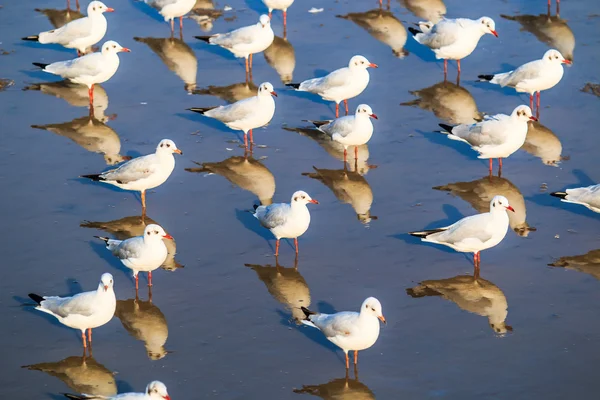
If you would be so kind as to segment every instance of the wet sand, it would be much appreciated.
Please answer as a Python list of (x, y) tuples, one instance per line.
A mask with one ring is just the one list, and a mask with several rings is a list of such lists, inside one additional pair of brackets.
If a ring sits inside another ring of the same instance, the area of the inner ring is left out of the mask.
[[(89, 114), (85, 104), (64, 94), (22, 89), (38, 83), (57, 82), (61, 79), (35, 69), (30, 62), (51, 62), (71, 58), (74, 52), (18, 39), (53, 27), (35, 8), (64, 7), (64, 0), (24, 2), (4, 2), (0, 14), (3, 54), (0, 77), (16, 82), (0, 93), (3, 138), (0, 150), (3, 267), (5, 277), (0, 284), (4, 391), (7, 398), (60, 398), (60, 392), (81, 390), (81, 374), (99, 390), (113, 390), (110, 371), (119, 391), (142, 390), (153, 378), (165, 382), (173, 399), (298, 399), (295, 389), (326, 398), (345, 394), (363, 398), (532, 399), (593, 398), (597, 387), (594, 369), (600, 359), (598, 306), (600, 295), (594, 256), (549, 265), (561, 257), (581, 256), (600, 248), (597, 213), (551, 198), (547, 192), (599, 182), (597, 159), (598, 98), (580, 90), (588, 82), (597, 83), (598, 44), (598, 6), (593, 0), (561, 2), (561, 14), (576, 37), (573, 63), (558, 86), (542, 95), (541, 123), (550, 133), (539, 129), (528, 147), (506, 160), (501, 183), (527, 207), (517, 215), (537, 230), (524, 235), (510, 232), (499, 246), (482, 254), (482, 278), (508, 306), (505, 322), (514, 329), (501, 336), (490, 328), (488, 315), (439, 296), (414, 299), (405, 292), (425, 281), (439, 281), (472, 273), (471, 259), (446, 249), (422, 244), (404, 232), (452, 222), (481, 208), (476, 196), (431, 189), (452, 184), (475, 182), (486, 175), (488, 165), (463, 145), (433, 132), (452, 109), (433, 113), (430, 106), (400, 106), (417, 98), (413, 93), (442, 82), (442, 63), (409, 36), (403, 48), (408, 55), (370, 35), (362, 25), (334, 16), (375, 10), (377, 1), (297, 2), (289, 10), (287, 39), (292, 48), (269, 53), (270, 64), (280, 54), (295, 55), (292, 79), (289, 58), (273, 69), (261, 54), (254, 58), (254, 84), (270, 80), (279, 94), (275, 116), (269, 126), (255, 131), (255, 142), (267, 145), (253, 152), (269, 194), (275, 180), (274, 202), (287, 202), (294, 191), (302, 188), (321, 203), (311, 207), (312, 225), (301, 239), (297, 273), (283, 273), (280, 279), (265, 277), (245, 265), (274, 267), (274, 240), (246, 210), (259, 203), (259, 189), (236, 186), (235, 179), (184, 170), (244, 155), (236, 142), (242, 138), (221, 125), (184, 109), (217, 105), (243, 95), (244, 84), (235, 92), (201, 93), (205, 87), (224, 87), (244, 81), (243, 63), (223, 51), (192, 38), (204, 34), (195, 20), (185, 19), (183, 54), (196, 56), (198, 72), (190, 74), (193, 58), (179, 65), (167, 65), (153, 47), (133, 38), (168, 38), (170, 28), (142, 4), (128, 1), (112, 4), (107, 37), (133, 50), (122, 56), (119, 72), (102, 86), (106, 94), (95, 110), (103, 146), (84, 146), (68, 135), (32, 127), (77, 122), (66, 131), (77, 135)], [(151, 153), (161, 138), (172, 138), (184, 152), (168, 182), (147, 195), (148, 214), (176, 239), (177, 254), (171, 262), (185, 267), (155, 272), (152, 308), (142, 288), (139, 313), (127, 312), (128, 325), (116, 318), (94, 332), (93, 361), (74, 360), (68, 376), (19, 367), (82, 357), (77, 332), (59, 325), (53, 318), (22, 306), (29, 292), (65, 295), (94, 288), (102, 271), (114, 274), (117, 297), (129, 311), (135, 310), (132, 276), (92, 236), (124, 234), (128, 228), (86, 226), (86, 221), (103, 222), (139, 217), (141, 206), (135, 195), (76, 178), (108, 168), (104, 154), (134, 156)], [(351, 109), (364, 102), (379, 116), (371, 142), (360, 154), (355, 197), (341, 197), (332, 184), (302, 174), (344, 169), (338, 153), (293, 129), (307, 126), (300, 120), (331, 118), (334, 105), (286, 89), (280, 80), (301, 81), (345, 65), (358, 52), (377, 64), (366, 92), (349, 102)], [(518, 23), (499, 15), (538, 15), (546, 12), (545, 1), (490, 2), (447, 0), (448, 16), (480, 17), (485, 14), (495, 19), (500, 38), (485, 35), (474, 53), (463, 61), (460, 98), (441, 105), (459, 104), (485, 114), (506, 113), (529, 98), (475, 81), (477, 74), (497, 72), (540, 57), (548, 47)], [(309, 300), (311, 308), (326, 312), (357, 309), (365, 297), (378, 296), (388, 323), (374, 347), (360, 354), (358, 383), (352, 373), (346, 390), (343, 356), (315, 330), (297, 326), (287, 305)], [(210, 23), (215, 33), (254, 23), (264, 6), (257, 0), (234, 0), (231, 10)], [(405, 27), (419, 19), (394, 0), (390, 12)], [(293, 247), (282, 242), (280, 264), (288, 269), (294, 267)], [(136, 314), (156, 325), (157, 334), (131, 328)], [(275, 34), (282, 37), (282, 15), (274, 13)], [(325, 7), (321, 14), (306, 13), (312, 7)], [(189, 77), (196, 76), (196, 89), (191, 91)], [(455, 63), (450, 64), (449, 77), (456, 73)], [(494, 185), (474, 185), (487, 190)]]

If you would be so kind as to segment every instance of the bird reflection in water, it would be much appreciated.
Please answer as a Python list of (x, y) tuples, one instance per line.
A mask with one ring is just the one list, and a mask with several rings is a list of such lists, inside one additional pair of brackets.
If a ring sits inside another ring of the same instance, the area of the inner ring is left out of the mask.
[(528, 124), (528, 130), (526, 140), (522, 147), (523, 150), (541, 159), (544, 164), (552, 166), (557, 166), (561, 161), (568, 160), (569, 156), (561, 156), (562, 150), (562, 145), (559, 138), (548, 128), (536, 121), (533, 121)]
[(434, 23), (438, 22), (443, 18), (446, 13), (446, 7), (443, 0), (400, 0), (401, 5), (408, 9), (411, 13), (420, 19)]
[(296, 64), (295, 53), (294, 49), (290, 42), (285, 37), (283, 38), (275, 36), (272, 43), (264, 52), (264, 56), (267, 63), (279, 74), (282, 83), (287, 84), (292, 82), (294, 69)]
[[(133, 216), (106, 222), (98, 222), (84, 221), (79, 225), (82, 227), (100, 230), (110, 233), (115, 239), (122, 240), (137, 236), (143, 236), (146, 225), (153, 224), (159, 224), (147, 216), (143, 218), (140, 216)], [(175, 240), (167, 239), (163, 239), (168, 251), (167, 257), (161, 268), (171, 272), (184, 267), (175, 260), (176, 250), (176, 244)]]
[(570, 256), (561, 257), (552, 263), (547, 265), (554, 267), (559, 267), (588, 274), (599, 280), (600, 280), (600, 249), (596, 249), (582, 255)]
[(221, 16), (224, 13), (220, 10), (215, 9), (215, 6), (213, 0), (197, 0), (195, 5), (188, 17), (197, 22), (200, 28), (204, 32), (210, 32), (213, 28), (213, 22)]
[(352, 21), (360, 27), (364, 29), (372, 36), (379, 41), (391, 47), (393, 55), (401, 59), (410, 54), (404, 49), (407, 39), (407, 32), (403, 24), (390, 12), (380, 8), (360, 13), (351, 13), (344, 15), (337, 15), (338, 18), (346, 19)]
[(194, 90), (192, 94), (216, 96), (231, 104), (244, 99), (256, 96), (259, 88), (251, 81), (246, 81), (226, 86), (208, 86), (207, 88)]
[(59, 28), (74, 20), (81, 18), (84, 16), (79, 10), (80, 8), (78, 3), (77, 6), (77, 10), (71, 10), (69, 6), (69, 1), (67, 1), (67, 9), (63, 10), (57, 9), (36, 9), (34, 10), (40, 13), (46, 15), (49, 21), (55, 29)]
[(275, 179), (270, 170), (259, 161), (251, 157), (234, 156), (220, 162), (208, 163), (202, 163), (194, 162), (201, 167), (195, 168), (185, 168), (187, 172), (214, 174), (222, 176), (235, 185), (256, 195), (263, 206), (270, 205), (275, 191)]
[(421, 282), (418, 286), (406, 290), (407, 294), (414, 298), (434, 296), (439, 296), (454, 303), (460, 308), (466, 311), (488, 318), (490, 328), (497, 334), (503, 335), (514, 329), (511, 326), (506, 324), (506, 320), (508, 312), (508, 307), (507, 300), (502, 290), (491, 282), (481, 278), (465, 275), (460, 275), (452, 278), (437, 280), (429, 280)]
[(149, 38), (134, 37), (134, 41), (145, 43), (152, 51), (158, 55), (165, 65), (181, 79), (184, 83), (184, 88), (188, 93), (192, 93), (196, 87), (196, 80), (198, 65), (198, 61), (196, 56), (192, 49), (181, 39), (172, 37), (166, 38)]
[(293, 268), (287, 268), (280, 265), (276, 257), (276, 266), (268, 265), (245, 264), (245, 266), (250, 268), (256, 272), (259, 278), (265, 285), (268, 291), (275, 300), (284, 305), (289, 309), (296, 324), (300, 325), (305, 316), (300, 307), (309, 307), (311, 302), (310, 290), (304, 278), (297, 269), (298, 265), (298, 258), (296, 254)]
[(337, 170), (320, 169), (313, 167), (315, 172), (309, 173), (303, 173), (302, 175), (315, 179), (321, 182), (331, 190), (339, 201), (343, 203), (350, 204), (353, 208), (359, 221), (365, 225), (369, 224), (372, 220), (377, 220), (378, 216), (372, 216), (370, 211), (373, 201), (373, 192), (367, 180), (357, 172), (345, 169)]
[(308, 394), (319, 397), (325, 400), (375, 400), (376, 398), (374, 393), (365, 384), (360, 382), (358, 378), (358, 372), (355, 365), (354, 372), (355, 376), (354, 379), (350, 379), (348, 370), (347, 369), (345, 378), (334, 379), (324, 384), (316, 385), (305, 385), (300, 389), (293, 389), (294, 393), (301, 394)]
[(531, 231), (536, 231), (536, 228), (530, 227), (526, 221), (526, 209), (524, 197), (518, 188), (512, 182), (505, 178), (492, 176), (487, 176), (470, 182), (462, 182), (450, 183), (446, 185), (434, 187), (435, 190), (448, 191), (453, 195), (458, 196), (469, 203), (478, 213), (489, 212), (489, 205), (494, 196), (501, 194), (507, 198), (510, 205), (514, 208), (514, 212), (508, 213), (510, 228), (521, 237), (527, 237)]
[(113, 373), (101, 364), (96, 361), (92, 356), (87, 356), (85, 354), (81, 357), (75, 356), (69, 357), (57, 362), (50, 362), (24, 366), (21, 368), (44, 372), (61, 380), (73, 391), (80, 393), (85, 393), (96, 396), (113, 396), (117, 394), (117, 387)]
[(465, 124), (472, 124), (480, 121), (484, 118), (478, 110), (475, 100), (468, 90), (456, 84), (446, 81), (442, 81), (432, 86), (422, 89), (409, 92), (418, 98), (409, 102), (401, 103), (402, 106), (409, 106), (418, 107), (424, 110), (431, 111), (438, 118), (452, 125)]
[(168, 337), (168, 325), (165, 316), (157, 306), (153, 304), (151, 298), (147, 301), (142, 301), (137, 297), (133, 299), (123, 300), (118, 300), (116, 308), (115, 315), (121, 322), (123, 326), (132, 337), (143, 342), (147, 352), (148, 356), (151, 360), (159, 360), (165, 357), (169, 352), (164, 347)]

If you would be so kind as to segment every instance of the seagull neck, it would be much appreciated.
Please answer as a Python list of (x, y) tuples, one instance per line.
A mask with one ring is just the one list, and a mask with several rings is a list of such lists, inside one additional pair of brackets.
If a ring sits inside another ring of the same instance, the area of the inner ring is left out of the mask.
[(172, 160), (173, 158), (173, 154), (168, 152), (157, 150), (155, 154), (161, 160), (169, 160), (169, 156)]
[(306, 204), (295, 201), (292, 201), (290, 205), (290, 206), (293, 211), (302, 210), (308, 210)]

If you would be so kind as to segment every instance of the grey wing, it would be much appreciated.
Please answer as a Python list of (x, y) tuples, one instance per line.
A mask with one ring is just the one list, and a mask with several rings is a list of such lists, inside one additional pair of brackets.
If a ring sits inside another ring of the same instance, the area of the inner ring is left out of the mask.
[(341, 312), (339, 313), (329, 315), (325, 314), (318, 315), (316, 318), (312, 318), (311, 321), (323, 332), (326, 337), (345, 336), (352, 334), (356, 321), (358, 318), (359, 314), (355, 312)]
[(496, 129), (499, 124), (499, 120), (493, 119), (490, 119), (476, 124), (459, 126), (458, 129), (453, 129), (453, 134), (467, 141), (471, 146), (475, 147), (500, 143), (503, 141), (503, 135), (499, 135), (500, 130)]
[(511, 73), (509, 79), (503, 84), (506, 86), (513, 86), (524, 80), (533, 79), (539, 77), (541, 72), (543, 69), (541, 65), (544, 62), (541, 60), (537, 60), (524, 64), (516, 69)]
[(93, 307), (96, 291), (92, 292), (86, 292), (78, 294), (72, 297), (61, 299), (55, 299), (51, 298), (47, 300), (50, 304), (44, 304), (44, 308), (47, 308), (56, 314), (64, 318), (70, 315), (76, 314), (86, 316), (92, 315), (94, 310)]
[(493, 232), (488, 232), (480, 227), (486, 226), (489, 218), (489, 213), (479, 214), (467, 217), (448, 227), (448, 229), (442, 232), (430, 236), (438, 240), (449, 243), (457, 243), (470, 238), (475, 238), (483, 242), (490, 240), (493, 236)]
[(143, 244), (143, 237), (135, 237), (124, 241), (120, 243), (118, 247), (113, 250), (113, 254), (120, 259), (137, 258), (139, 257), (139, 251)]
[(273, 204), (265, 207), (264, 212), (259, 215), (259, 220), (263, 226), (269, 229), (282, 225), (286, 222), (290, 211), (290, 206), (287, 204)]
[(76, 38), (89, 36), (92, 32), (92, 25), (87, 17), (72, 21), (60, 28), (58, 34), (60, 39), (68, 42)]
[(321, 127), (322, 131), (330, 135), (337, 134), (343, 137), (345, 137), (350, 134), (353, 130), (355, 118), (355, 116), (346, 116), (337, 119), (328, 124)]
[(329, 74), (322, 79), (322, 85), (327, 88), (329, 88), (346, 85), (349, 81), (350, 77), (350, 70), (346, 67), (334, 71)]
[(132, 160), (120, 166), (119, 168), (107, 171), (101, 174), (101, 177), (108, 181), (116, 181), (117, 183), (124, 184), (145, 178), (153, 173), (156, 169), (157, 163), (155, 163), (155, 154), (144, 156)]
[(230, 105), (222, 106), (212, 110), (204, 114), (210, 117), (226, 123), (237, 121), (243, 119), (249, 115), (249, 114), (253, 113), (255, 109), (254, 105), (256, 101), (256, 97), (252, 97), (250, 98), (244, 99)]
[(53, 63), (46, 67), (46, 70), (50, 72), (61, 76), (64, 78), (73, 78), (86, 75), (89, 76), (95, 76), (102, 72), (101, 67), (104, 61), (103, 56), (99, 53), (94, 53), (76, 59), (60, 62)]
[(422, 43), (433, 49), (438, 49), (447, 46), (451, 45), (457, 41), (457, 33), (460, 28), (460, 25), (450, 20), (444, 20), (436, 24), (429, 33), (425, 35), (424, 40), (423, 38)]
[(176, 3), (179, 0), (146, 0), (146, 3), (152, 7), (158, 10), (162, 10), (165, 6)]
[(231, 48), (237, 45), (242, 44), (248, 44), (252, 43), (255, 36), (254, 34), (255, 26), (246, 26), (248, 27), (243, 27), (228, 33), (218, 35), (213, 37), (210, 43), (214, 43), (226, 48)]

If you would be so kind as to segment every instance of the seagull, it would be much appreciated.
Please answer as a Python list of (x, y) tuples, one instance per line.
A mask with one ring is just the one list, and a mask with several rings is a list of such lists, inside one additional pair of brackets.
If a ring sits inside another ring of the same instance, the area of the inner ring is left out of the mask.
[(447, 11), (446, 7), (443, 0), (401, 0), (401, 4), (417, 17), (433, 23), (434, 24), (443, 19)]
[(120, 61), (117, 53), (122, 52), (131, 52), (128, 48), (123, 47), (114, 41), (107, 41), (102, 47), (101, 52), (92, 53), (72, 60), (57, 62), (51, 64), (37, 63), (32, 64), (39, 67), (45, 72), (60, 76), (72, 82), (88, 86), (88, 91), (90, 108), (93, 108), (94, 92), (94, 85), (105, 82), (111, 78), (116, 72), (119, 66)]
[(553, 132), (547, 127), (538, 122), (533, 122), (529, 124), (527, 137), (523, 146), (522, 149), (536, 157), (540, 158), (545, 165), (556, 166), (564, 160), (568, 160), (570, 157), (561, 155), (563, 149), (561, 141), (554, 132)]
[(113, 287), (113, 276), (109, 273), (104, 273), (101, 277), (97, 290), (93, 291), (80, 293), (70, 297), (46, 296), (42, 296), (32, 293), (28, 294), (30, 298), (39, 304), (35, 309), (54, 316), (64, 325), (72, 328), (81, 330), (82, 341), (84, 350), (87, 346), (85, 331), (88, 330), (88, 339), (91, 346), (92, 338), (92, 329), (102, 326), (111, 320), (114, 314), (116, 307), (116, 299)]
[(341, 117), (334, 120), (318, 121), (306, 121), (314, 124), (317, 128), (320, 131), (331, 137), (334, 141), (338, 142), (344, 146), (344, 164), (347, 160), (347, 150), (348, 146), (355, 146), (355, 159), (358, 159), (358, 147), (367, 143), (370, 139), (373, 133), (373, 125), (370, 118), (378, 119), (377, 115), (373, 113), (371, 107), (365, 104), (360, 104), (356, 110), (355, 115)]
[(489, 212), (466, 217), (449, 226), (423, 231), (409, 232), (410, 235), (421, 238), (422, 241), (444, 245), (450, 247), (459, 252), (470, 253), (474, 254), (475, 277), (479, 277), (480, 261), (480, 251), (493, 247), (500, 243), (504, 238), (507, 232), (509, 225), (509, 219), (506, 210), (515, 211), (510, 205), (504, 196), (498, 195), (492, 198)]
[(76, 400), (90, 400), (94, 399), (112, 400), (170, 400), (170, 397), (164, 384), (159, 381), (153, 381), (148, 384), (144, 393), (124, 393), (113, 396), (100, 396), (85, 394), (78, 395), (74, 394), (63, 393), (63, 395), (69, 399)]
[(600, 249), (594, 249), (585, 254), (561, 257), (547, 266), (566, 268), (567, 269), (589, 274), (600, 281)]
[(199, 113), (208, 117), (216, 119), (222, 122), (231, 129), (236, 130), (240, 130), (244, 132), (244, 144), (247, 149), (248, 145), (248, 140), (247, 136), (249, 131), (250, 137), (250, 142), (254, 144), (252, 130), (267, 125), (271, 120), (275, 111), (275, 102), (272, 96), (278, 97), (271, 83), (265, 82), (259, 86), (257, 95), (253, 97), (239, 101), (229, 105), (214, 107), (193, 107), (186, 110)]
[(351, 58), (348, 67), (341, 68), (332, 72), (324, 77), (311, 79), (298, 83), (290, 83), (285, 85), (300, 91), (304, 91), (317, 94), (327, 101), (334, 101), (336, 104), (336, 118), (339, 118), (339, 104), (343, 99), (345, 106), (347, 116), (348, 114), (348, 107), (347, 100), (357, 96), (362, 93), (367, 86), (370, 78), (367, 68), (377, 68), (378, 66), (359, 54)]
[(296, 191), (293, 195), (290, 204), (284, 203), (277, 203), (266, 206), (260, 206), (254, 205), (254, 215), (259, 221), (262, 226), (270, 230), (272, 234), (276, 237), (276, 249), (275, 256), (278, 257), (279, 247), (281, 238), (294, 238), (295, 250), (297, 255), (299, 250), (297, 238), (305, 233), (310, 224), (310, 213), (306, 206), (308, 203), (319, 204), (317, 200), (312, 199), (305, 191)]
[(195, 7), (196, 0), (144, 0), (145, 3), (158, 11), (160, 15), (164, 17), (165, 23), (170, 21), (171, 33), (172, 37), (174, 33), (174, 19), (178, 17), (179, 19), (180, 34), (182, 34), (183, 26), (183, 16), (190, 12)]
[(595, 212), (600, 214), (600, 184), (577, 188), (567, 189), (563, 192), (556, 192), (550, 193), (551, 196), (558, 197), (564, 202), (582, 205)]
[(63, 10), (57, 9), (36, 9), (34, 10), (45, 15), (54, 28), (59, 28), (74, 20), (79, 19), (84, 17), (84, 15), (78, 11), (79, 6), (77, 10), (71, 10), (67, 4), (67, 9)]
[(148, 286), (152, 287), (152, 272), (160, 267), (165, 261), (168, 254), (168, 250), (162, 239), (174, 239), (171, 235), (167, 234), (161, 226), (154, 224), (150, 224), (145, 227), (143, 236), (139, 236), (123, 240), (118, 240), (110, 239), (106, 237), (93, 236), (105, 242), (107, 249), (115, 256), (120, 259), (123, 265), (132, 270), (136, 285), (136, 293), (138, 289), (138, 275), (139, 271), (148, 272)]
[(458, 72), (459, 77), (461, 71), (460, 60), (471, 54), (475, 49), (480, 39), (483, 35), (488, 33), (498, 37), (498, 34), (495, 29), (495, 23), (490, 17), (483, 17), (473, 20), (464, 18), (452, 19), (443, 19), (434, 25), (429, 31), (424, 32), (411, 27), (407, 29), (413, 34), (416, 41), (430, 48), (435, 54), (437, 59), (444, 59), (444, 76), (447, 76), (447, 59), (457, 60)]
[(375, 297), (369, 297), (362, 304), (359, 312), (344, 311), (333, 314), (324, 314), (311, 311), (304, 307), (301, 308), (306, 317), (302, 322), (306, 325), (318, 329), (323, 332), (327, 339), (343, 350), (345, 354), (346, 368), (349, 369), (349, 362), (348, 351), (354, 350), (354, 364), (357, 365), (358, 359), (358, 351), (368, 349), (377, 341), (380, 329), (379, 320), (385, 324), (386, 320), (383, 315), (381, 303)]
[(488, 81), (493, 84), (497, 84), (504, 88), (506, 86), (514, 88), (517, 92), (524, 92), (530, 94), (530, 108), (533, 108), (533, 95), (537, 92), (537, 112), (539, 116), (540, 100), (540, 92), (551, 88), (559, 83), (563, 76), (564, 70), (561, 64), (572, 64), (572, 62), (564, 58), (559, 51), (552, 49), (545, 52), (541, 59), (526, 63), (514, 70), (509, 72), (489, 75), (477, 75), (481, 81)]
[(271, 20), (273, 10), (283, 10), (284, 26), (284, 31), (287, 30), (287, 10), (294, 2), (294, 0), (262, 0), (263, 4), (267, 5), (269, 12), (268, 16)]
[(347, 369), (345, 378), (334, 379), (326, 383), (318, 385), (303, 385), (301, 389), (294, 389), (293, 392), (299, 394), (308, 394), (319, 397), (325, 400), (376, 400), (376, 397), (372, 390), (366, 385), (358, 380), (357, 372), (355, 368), (355, 379), (350, 379), (348, 370)]
[(266, 50), (272, 43), (274, 39), (274, 33), (271, 27), (270, 18), (266, 15), (261, 15), (257, 24), (243, 27), (225, 34), (217, 34), (210, 36), (194, 36), (198, 39), (213, 45), (218, 45), (230, 51), (238, 58), (245, 58), (246, 75), (251, 74), (252, 66), (252, 55)]
[(139, 157), (129, 161), (117, 168), (109, 170), (99, 174), (83, 175), (81, 177), (98, 181), (113, 185), (125, 190), (141, 191), (142, 215), (145, 215), (146, 208), (145, 195), (146, 190), (155, 188), (164, 183), (169, 177), (174, 169), (175, 163), (173, 153), (182, 154), (182, 151), (177, 148), (174, 142), (168, 139), (163, 139), (157, 146), (155, 153)]
[(218, 86), (210, 85), (204, 88), (194, 90), (193, 94), (216, 96), (230, 104), (242, 100), (255, 96), (259, 88), (252, 81), (245, 81), (225, 86)]
[(286, 84), (291, 82), (293, 77), (293, 73), (296, 65), (296, 61), (294, 48), (290, 42), (287, 39), (275, 36), (273, 42), (263, 53), (264, 57), (267, 62), (279, 75), (282, 83)]
[(498, 157), (500, 172), (502, 168), (502, 158), (506, 158), (521, 148), (526, 139), (528, 128), (528, 121), (537, 119), (533, 117), (531, 109), (525, 105), (520, 105), (514, 109), (510, 116), (503, 114), (499, 114), (487, 117), (484, 121), (469, 125), (462, 125), (452, 126), (444, 124), (439, 124), (445, 131), (441, 132), (448, 135), (449, 139), (461, 141), (470, 145), (472, 149), (479, 153), (478, 159), (489, 158), (489, 166), (490, 176), (492, 173), (492, 159)]
[(59, 44), (66, 48), (77, 49), (78, 56), (85, 54), (87, 48), (99, 42), (105, 35), (107, 28), (107, 21), (103, 14), (105, 12), (114, 12), (113, 8), (108, 7), (103, 3), (99, 1), (93, 1), (88, 5), (87, 12), (87, 17), (74, 20), (59, 28), (46, 32), (42, 32), (38, 35), (30, 36), (22, 38), (22, 40), (38, 42), (44, 44)]

